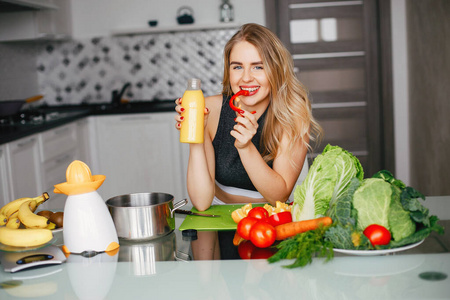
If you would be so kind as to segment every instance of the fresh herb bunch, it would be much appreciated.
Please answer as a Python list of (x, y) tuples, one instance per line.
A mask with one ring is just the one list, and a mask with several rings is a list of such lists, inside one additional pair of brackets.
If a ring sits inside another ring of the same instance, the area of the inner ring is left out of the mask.
[(322, 227), (315, 230), (308, 231), (297, 235), (291, 238), (282, 241), (275, 247), (279, 250), (267, 260), (270, 264), (284, 259), (295, 259), (295, 262), (289, 265), (285, 265), (284, 267), (289, 268), (303, 267), (312, 262), (313, 257), (326, 257), (326, 261), (330, 260), (334, 257), (333, 246), (331, 242), (324, 240), (324, 234), (328, 227)]

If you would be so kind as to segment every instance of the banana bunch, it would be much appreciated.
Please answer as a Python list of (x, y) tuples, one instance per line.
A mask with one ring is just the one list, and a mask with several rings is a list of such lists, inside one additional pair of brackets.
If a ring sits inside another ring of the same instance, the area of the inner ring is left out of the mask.
[(42, 245), (50, 241), (53, 237), (52, 231), (49, 229), (32, 229), (34, 228), (26, 229), (13, 229), (6, 227), (0, 227), (0, 243), (10, 246), (17, 247), (33, 247), (37, 246)]
[[(0, 209), (0, 236), (0, 243), (11, 246), (18, 247), (32, 247), (44, 244), (51, 240), (53, 236), (51, 229), (51, 225), (48, 219), (42, 216), (36, 215), (34, 212), (39, 205), (49, 199), (49, 195), (46, 192), (41, 195), (34, 198), (20, 198), (10, 202), (1, 208)], [(27, 228), (23, 229), (19, 228), (22, 223)]]
[[(25, 226), (33, 228), (45, 228), (47, 225), (43, 227), (40, 227), (41, 223), (36, 223), (35, 218), (27, 211), (29, 210), (34, 216), (34, 212), (38, 206), (44, 202), (49, 199), (48, 193), (44, 192), (43, 194), (34, 198), (26, 197), (17, 199), (8, 203), (1, 208), (0, 209), (0, 226), (5, 225), (9, 228), (14, 229), (18, 228), (22, 222)], [(22, 206), (22, 218), (19, 218), (19, 211)], [(23, 206), (21, 205), (25, 203), (29, 203)], [(32, 221), (28, 220), (28, 218), (32, 218)]]

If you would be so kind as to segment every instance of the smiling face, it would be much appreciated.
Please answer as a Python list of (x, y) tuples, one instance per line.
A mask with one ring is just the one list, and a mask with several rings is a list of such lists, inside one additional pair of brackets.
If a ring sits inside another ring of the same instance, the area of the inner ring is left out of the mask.
[(258, 108), (263, 108), (263, 110), (267, 107), (270, 101), (270, 87), (267, 75), (261, 58), (255, 46), (246, 41), (240, 41), (234, 45), (230, 54), (229, 77), (230, 83), (233, 93), (236, 93), (241, 90), (246, 90), (250, 92), (249, 96), (242, 96), (240, 97), (243, 109), (250, 110), (258, 110)]

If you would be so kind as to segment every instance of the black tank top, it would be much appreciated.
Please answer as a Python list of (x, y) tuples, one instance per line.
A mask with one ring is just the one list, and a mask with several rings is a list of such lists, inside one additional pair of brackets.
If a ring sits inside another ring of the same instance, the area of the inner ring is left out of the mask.
[[(235, 139), (230, 134), (235, 124), (236, 113), (228, 105), (230, 98), (223, 95), (223, 99), (219, 122), (216, 134), (212, 143), (215, 151), (215, 179), (222, 185), (256, 191), (256, 190), (241, 162), (238, 152), (234, 145)], [(258, 120), (259, 125), (256, 133), (252, 140), (252, 142), (261, 153), (260, 144), (261, 136), (266, 116), (267, 109)], [(268, 165), (272, 168), (272, 161)]]

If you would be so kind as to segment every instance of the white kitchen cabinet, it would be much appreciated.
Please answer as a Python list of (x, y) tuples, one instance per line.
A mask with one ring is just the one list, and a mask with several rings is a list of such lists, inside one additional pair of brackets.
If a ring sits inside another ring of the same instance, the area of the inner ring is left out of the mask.
[(7, 163), (8, 159), (7, 157), (6, 146), (4, 145), (0, 145), (0, 207), (12, 200), (10, 196), (10, 189), (9, 185), (10, 183), (8, 170)]
[[(222, 27), (226, 27), (228, 23), (220, 23), (220, 1), (202, 0), (186, 1), (135, 0), (127, 2), (125, 6), (123, 0), (85, 0), (83, 1), (72, 1), (73, 31), (74, 38), (79, 39), (83, 39), (102, 36), (109, 36), (112, 32), (120, 34), (129, 31), (135, 33), (134, 28), (145, 31), (149, 28), (150, 32), (172, 30), (204, 29)], [(234, 8), (236, 24), (253, 23), (265, 24), (265, 19), (264, 0), (248, 0), (244, 1), (232, 1)], [(185, 5), (191, 7), (194, 13), (194, 25), (188, 24), (179, 25), (177, 22), (177, 14), (179, 9)], [(158, 20), (157, 27), (148, 27), (148, 20)]]
[(27, 10), (52, 9), (56, 9), (57, 7), (52, 3), (55, 1), (49, 0), (0, 0), (0, 3), (4, 9), (9, 11), (14, 10)]
[(0, 41), (17, 41), (24, 40), (47, 39), (66, 39), (71, 36), (72, 28), (72, 24), (70, 0), (47, 0), (48, 8), (42, 8), (35, 10), (23, 10), (0, 12)]
[(49, 192), (50, 198), (48, 201), (41, 205), (41, 209), (63, 210), (67, 196), (63, 194), (54, 193), (54, 185), (61, 183), (66, 181), (66, 171), (68, 166), (76, 157), (78, 146), (77, 142), (78, 134), (76, 121), (44, 132), (39, 135), (40, 157), (40, 163), (42, 171), (42, 185), (43, 191)]
[(76, 130), (76, 139), (77, 145), (76, 150), (76, 154), (75, 158), (86, 163), (87, 165), (91, 165), (90, 144), (90, 139), (89, 137), (90, 133), (90, 129), (89, 123), (92, 118), (84, 118), (75, 122)]
[(185, 189), (185, 174), (182, 168), (179, 138), (179, 133), (174, 127), (174, 113), (168, 112), (166, 113), (150, 113), (127, 115), (99, 116), (94, 118), (95, 134), (94, 139), (95, 159), (98, 163), (92, 172), (96, 174), (102, 174), (106, 176), (106, 180), (98, 191), (105, 201), (111, 197), (129, 193), (148, 192), (158, 192), (169, 193), (175, 197), (175, 202), (187, 196)]
[(35, 197), (43, 193), (42, 186), (42, 177), (40, 165), (39, 136), (36, 134), (6, 144), (8, 160), (8, 170), (11, 190), (10, 199), (12, 200), (23, 197)]

